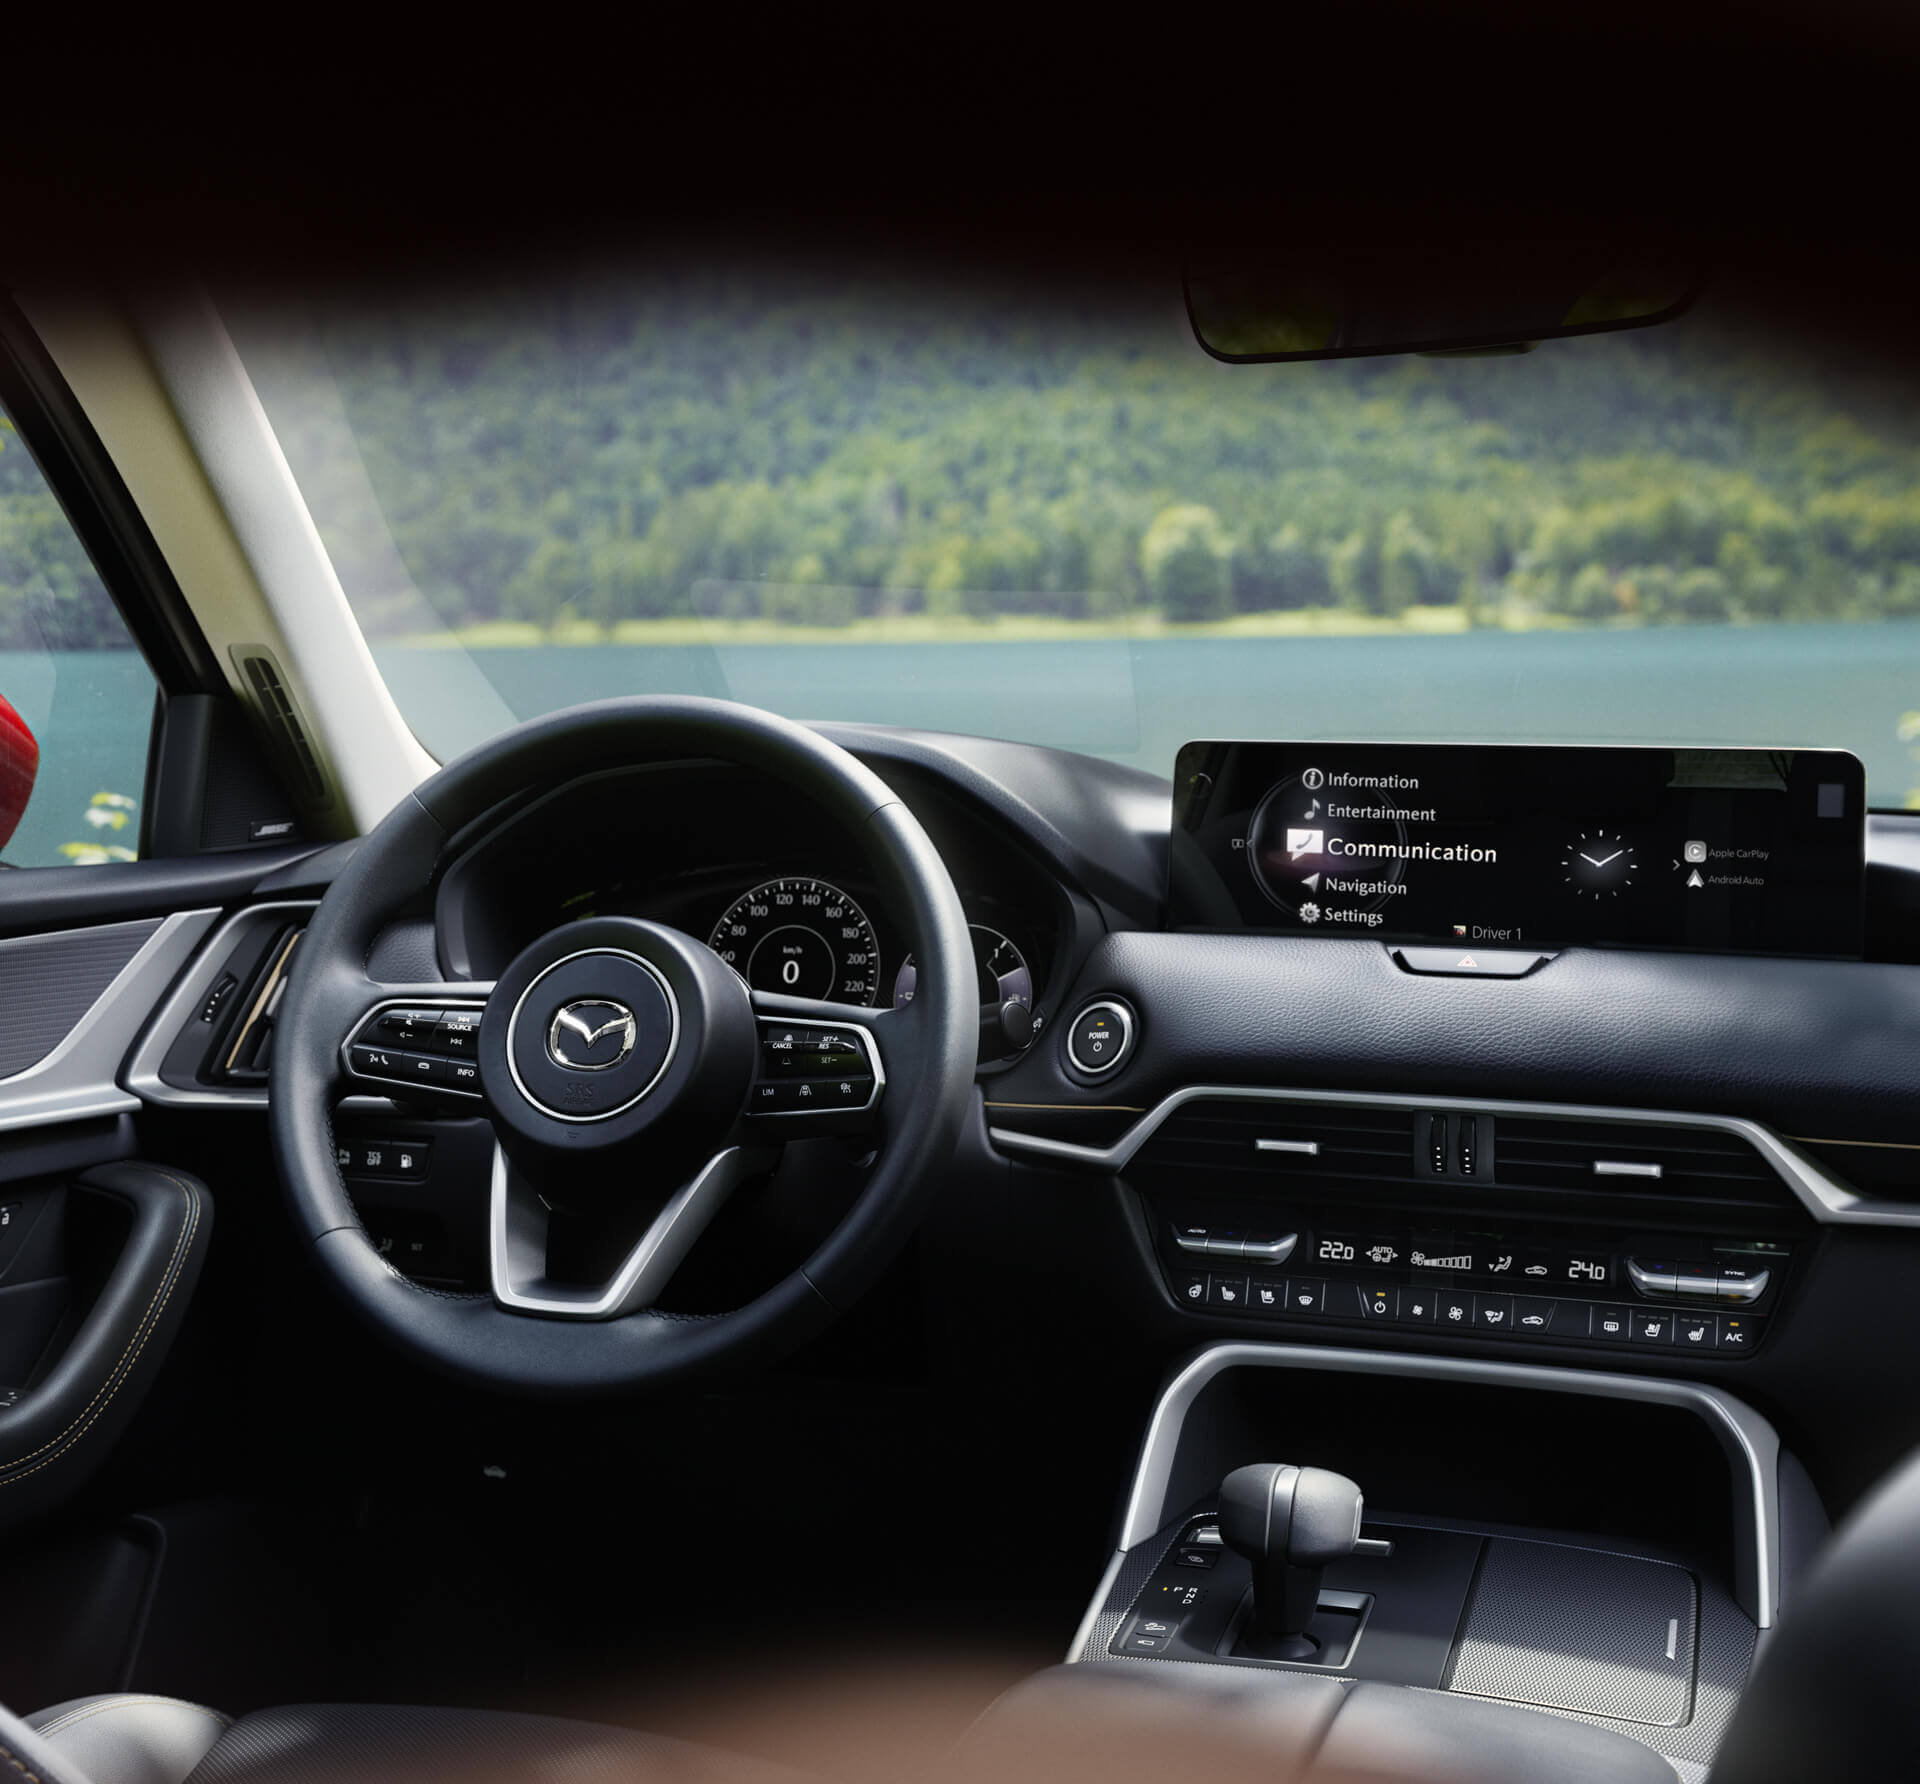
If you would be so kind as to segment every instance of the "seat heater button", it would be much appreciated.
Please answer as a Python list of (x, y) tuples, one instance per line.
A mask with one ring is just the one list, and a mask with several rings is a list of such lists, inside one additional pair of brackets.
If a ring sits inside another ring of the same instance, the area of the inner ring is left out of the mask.
[(1254, 1314), (1266, 1317), (1278, 1317), (1286, 1312), (1287, 1283), (1283, 1280), (1255, 1279), (1250, 1284), (1249, 1308)]
[(1636, 1344), (1671, 1345), (1674, 1335), (1674, 1314), (1664, 1309), (1634, 1309), (1630, 1322), (1632, 1342)]
[(1211, 1275), (1208, 1279), (1207, 1305), (1226, 1311), (1242, 1312), (1246, 1309), (1248, 1298), (1248, 1279), (1243, 1276)]
[(1675, 1339), (1676, 1346), (1683, 1349), (1714, 1349), (1717, 1341), (1717, 1316), (1683, 1313), (1676, 1316)]

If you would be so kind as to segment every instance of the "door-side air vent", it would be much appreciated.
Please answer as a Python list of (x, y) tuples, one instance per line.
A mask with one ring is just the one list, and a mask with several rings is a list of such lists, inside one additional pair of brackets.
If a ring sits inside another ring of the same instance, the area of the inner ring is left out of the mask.
[(1787, 1192), (1776, 1172), (1745, 1139), (1719, 1130), (1504, 1117), (1497, 1124), (1495, 1172), (1502, 1187), (1532, 1187), (1653, 1200), (1692, 1199), (1755, 1207), (1776, 1207)]
[(275, 1017), (283, 993), (293, 952), (304, 930), (304, 924), (286, 924), (275, 933), (240, 995), (223, 997), (225, 1020), (218, 1024), (215, 1039), (204, 1060), (199, 1076), (204, 1083), (247, 1087), (265, 1085), (270, 1070)]
[(328, 803), (328, 783), (294, 702), (272, 656), (254, 647), (235, 654), (253, 698), (256, 712), (267, 729), (302, 799), (311, 805), (318, 806)]
[(1416, 1116), (1412, 1111), (1269, 1102), (1219, 1101), (1194, 1102), (1171, 1115), (1142, 1147), (1136, 1158), (1146, 1166), (1187, 1170), (1240, 1170), (1256, 1173), (1269, 1182), (1293, 1177), (1406, 1181), (1413, 1151)]

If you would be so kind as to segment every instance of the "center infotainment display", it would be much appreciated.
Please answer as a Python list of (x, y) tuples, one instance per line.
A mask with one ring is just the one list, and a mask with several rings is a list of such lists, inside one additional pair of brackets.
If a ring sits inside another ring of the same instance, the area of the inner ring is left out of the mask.
[(1596, 944), (1857, 957), (1862, 947), (1865, 814), (1864, 769), (1843, 751), (1238, 742), (1190, 742), (1177, 757), (1169, 898), (1172, 927), (1341, 936), (1499, 948)]

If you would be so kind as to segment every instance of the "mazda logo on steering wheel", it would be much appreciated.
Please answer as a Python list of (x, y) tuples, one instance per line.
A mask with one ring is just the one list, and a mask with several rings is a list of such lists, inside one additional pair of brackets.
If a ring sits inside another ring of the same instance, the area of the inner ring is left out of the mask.
[(578, 1071), (602, 1071), (621, 1064), (634, 1049), (637, 1034), (634, 1011), (616, 1000), (601, 998), (574, 1001), (561, 1007), (550, 1022), (546, 1043), (548, 1055), (557, 1066)]

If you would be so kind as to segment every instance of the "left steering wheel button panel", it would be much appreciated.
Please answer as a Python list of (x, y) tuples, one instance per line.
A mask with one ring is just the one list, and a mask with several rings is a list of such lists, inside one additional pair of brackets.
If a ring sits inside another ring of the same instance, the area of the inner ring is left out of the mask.
[(481, 1012), (477, 1009), (451, 1009), (397, 1006), (376, 1012), (364, 1022), (345, 1051), (351, 1075), (391, 1085), (403, 1085), (472, 1096), (480, 1095), (480, 1073), (473, 1054)]

